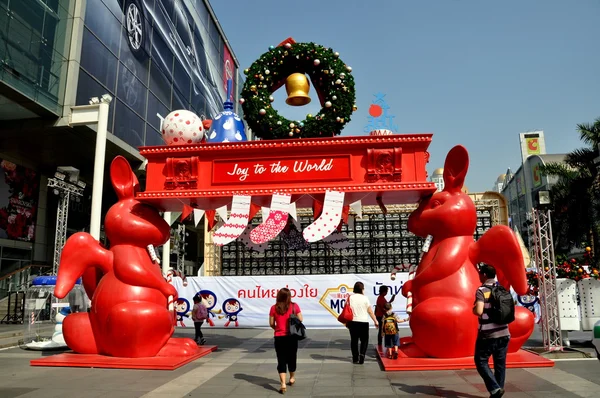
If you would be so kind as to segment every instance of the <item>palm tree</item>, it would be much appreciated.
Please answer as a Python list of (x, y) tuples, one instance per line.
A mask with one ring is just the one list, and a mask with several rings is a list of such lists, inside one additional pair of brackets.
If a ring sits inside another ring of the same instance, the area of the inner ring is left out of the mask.
[(540, 168), (544, 175), (558, 177), (557, 183), (553, 186), (551, 191), (555, 222), (553, 223), (556, 247), (571, 247), (587, 240), (592, 246), (593, 251), (600, 250), (600, 221), (597, 217), (600, 213), (600, 203), (599, 199), (600, 187), (600, 176), (596, 160), (599, 156), (600, 132), (600, 117), (591, 124), (579, 124), (577, 128), (581, 138), (586, 147), (574, 150), (565, 157), (564, 163), (550, 163)]

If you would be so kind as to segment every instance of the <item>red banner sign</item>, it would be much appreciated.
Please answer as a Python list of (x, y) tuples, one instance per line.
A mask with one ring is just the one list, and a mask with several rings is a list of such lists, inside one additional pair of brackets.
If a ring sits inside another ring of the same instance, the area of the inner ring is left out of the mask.
[(330, 181), (347, 180), (351, 179), (350, 168), (350, 156), (336, 156), (332, 157), (305, 157), (294, 159), (289, 158), (282, 160), (275, 158), (270, 158), (251, 160), (233, 160), (213, 161), (212, 185), (235, 184), (265, 184), (310, 181)]

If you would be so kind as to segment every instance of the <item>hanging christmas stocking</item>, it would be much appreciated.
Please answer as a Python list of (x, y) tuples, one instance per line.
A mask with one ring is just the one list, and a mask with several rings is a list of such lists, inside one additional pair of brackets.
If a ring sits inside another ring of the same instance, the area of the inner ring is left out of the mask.
[(252, 242), (250, 238), (250, 234), (252, 229), (252, 225), (250, 223), (243, 232), (240, 237), (240, 241), (249, 249), (253, 251), (260, 252), (264, 252), (268, 245), (267, 243), (259, 244)]
[(244, 195), (235, 195), (232, 202), (231, 213), (228, 219), (222, 227), (215, 231), (213, 238), (214, 244), (218, 246), (222, 246), (231, 242), (238, 238), (244, 231), (248, 225), (250, 214), (250, 207), (251, 197)]
[(342, 215), (345, 193), (336, 191), (326, 191), (322, 212), (317, 220), (316, 220), (303, 231), (303, 236), (307, 242), (312, 243), (325, 238), (331, 234), (336, 229), (340, 222)]
[(273, 239), (284, 229), (287, 223), (289, 207), (291, 200), (291, 194), (278, 194), (273, 194), (269, 215), (265, 220), (250, 233), (250, 238), (254, 243), (261, 244)]

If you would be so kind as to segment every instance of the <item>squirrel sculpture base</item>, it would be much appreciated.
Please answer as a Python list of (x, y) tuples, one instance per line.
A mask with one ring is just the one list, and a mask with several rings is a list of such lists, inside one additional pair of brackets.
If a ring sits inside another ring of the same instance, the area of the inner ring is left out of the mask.
[(30, 361), (30, 366), (61, 367), (107, 368), (114, 369), (130, 369), (153, 370), (174, 370), (195, 360), (209, 354), (217, 349), (217, 346), (203, 346), (198, 348), (198, 352), (191, 356), (173, 357), (162, 357), (158, 356), (154, 357), (138, 358), (120, 358), (102, 355), (79, 354), (73, 353), (66, 353), (44, 357)]
[[(376, 347), (381, 362), (385, 371), (413, 371), (444, 370), (452, 370), (475, 369), (473, 357), (447, 358), (423, 358), (406, 356), (406, 353), (416, 346), (411, 343), (402, 344), (402, 341), (406, 341), (406, 338), (401, 339), (401, 348), (398, 359), (388, 359), (383, 347)], [(554, 367), (554, 362), (535, 353), (524, 350), (517, 350), (519, 351), (507, 354), (507, 368)]]

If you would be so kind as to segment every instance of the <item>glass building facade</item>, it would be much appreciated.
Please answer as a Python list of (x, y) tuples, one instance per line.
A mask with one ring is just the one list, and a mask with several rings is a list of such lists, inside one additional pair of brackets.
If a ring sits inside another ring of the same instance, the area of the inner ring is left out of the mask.
[(207, 3), (202, 0), (96, 0), (87, 2), (81, 59), (81, 68), (77, 93), (77, 104), (87, 104), (89, 98), (107, 93), (113, 96), (109, 120), (109, 131), (133, 147), (164, 144), (159, 132), (162, 118), (175, 109), (187, 109), (207, 118), (211, 118), (222, 110), (227, 78), (233, 78), (236, 104), (239, 90), (237, 82), (239, 73), (232, 54), (228, 48), (218, 26), (213, 19)]
[(67, 60), (70, 47), (73, 19), (71, 8), (73, 4), (71, 0), (0, 0), (0, 80), (25, 96), (58, 116), (62, 113), (62, 107), (65, 90), (65, 84), (67, 69)]

